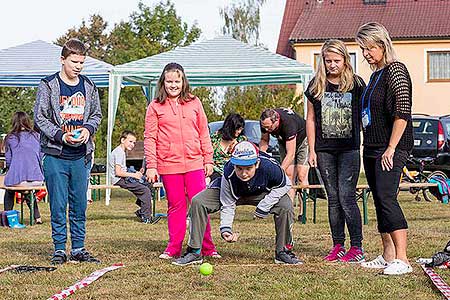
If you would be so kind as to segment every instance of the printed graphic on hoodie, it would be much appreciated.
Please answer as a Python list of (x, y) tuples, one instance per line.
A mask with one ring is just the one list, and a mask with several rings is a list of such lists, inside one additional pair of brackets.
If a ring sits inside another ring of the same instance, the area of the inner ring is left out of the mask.
[(63, 82), (58, 75), (58, 79), (60, 84), (60, 114), (62, 121), (62, 128), (63, 132), (70, 132), (74, 130), (82, 127), (83, 123), (83, 118), (85, 107), (86, 101), (84, 84), (84, 80), (79, 76), (79, 82), (76, 86), (71, 86)]

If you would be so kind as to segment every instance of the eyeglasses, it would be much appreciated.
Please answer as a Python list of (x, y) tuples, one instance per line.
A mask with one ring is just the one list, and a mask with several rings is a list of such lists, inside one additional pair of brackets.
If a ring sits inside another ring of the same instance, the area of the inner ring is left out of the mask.
[(273, 122), (274, 121), (271, 121), (271, 125), (267, 126), (266, 126), (261, 123), (261, 127), (265, 130), (269, 132), (270, 132), (274, 131), (277, 127), (277, 121)]

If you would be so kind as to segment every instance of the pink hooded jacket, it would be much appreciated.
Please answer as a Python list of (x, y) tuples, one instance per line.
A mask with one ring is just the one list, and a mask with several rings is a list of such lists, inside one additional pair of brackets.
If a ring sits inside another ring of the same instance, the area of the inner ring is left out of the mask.
[(180, 104), (168, 99), (162, 104), (158, 103), (155, 98), (150, 104), (147, 109), (145, 122), (144, 143), (144, 149), (147, 168), (156, 168), (159, 174), (175, 174), (184, 173), (195, 170), (203, 169), (205, 164), (213, 164), (213, 151), (209, 133), (207, 119), (200, 100), (196, 96), (193, 100)]

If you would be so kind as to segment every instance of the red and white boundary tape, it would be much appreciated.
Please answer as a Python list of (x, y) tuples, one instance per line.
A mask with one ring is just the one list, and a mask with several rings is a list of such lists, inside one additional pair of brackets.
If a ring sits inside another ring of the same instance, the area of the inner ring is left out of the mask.
[(73, 294), (78, 290), (87, 286), (108, 272), (109, 272), (125, 266), (122, 264), (115, 264), (111, 266), (94, 272), (80, 281), (69, 287), (55, 294), (46, 300), (57, 300), (64, 299)]
[(445, 299), (449, 300), (450, 298), (450, 286), (437, 274), (436, 274), (432, 268), (426, 267), (423, 265), (421, 265), (424, 271), (429, 277), (433, 283), (443, 295), (444, 295)]

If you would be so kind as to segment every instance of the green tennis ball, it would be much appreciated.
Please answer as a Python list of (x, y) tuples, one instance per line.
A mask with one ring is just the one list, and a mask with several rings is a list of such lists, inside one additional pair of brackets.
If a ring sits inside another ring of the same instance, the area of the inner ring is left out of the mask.
[(211, 264), (207, 263), (204, 263), (200, 265), (199, 270), (202, 275), (206, 276), (210, 275), (213, 271), (213, 266)]

